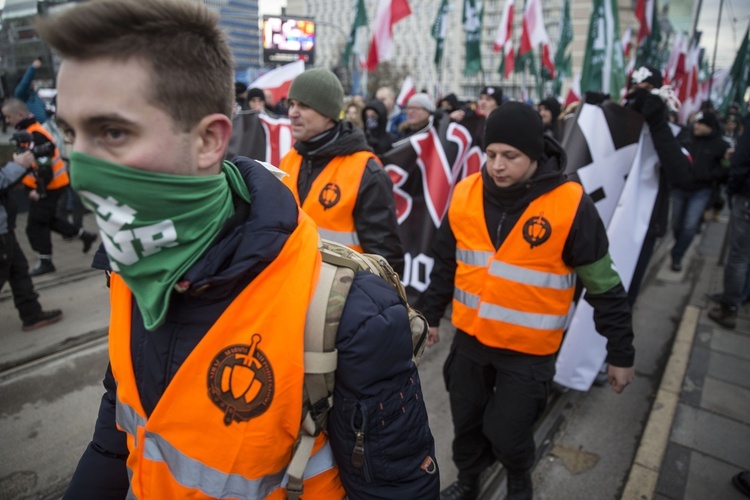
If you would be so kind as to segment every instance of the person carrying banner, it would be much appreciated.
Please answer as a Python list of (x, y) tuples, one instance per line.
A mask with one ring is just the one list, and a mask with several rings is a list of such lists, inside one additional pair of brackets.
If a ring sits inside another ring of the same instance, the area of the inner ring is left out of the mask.
[(457, 330), (443, 371), (449, 395), (454, 428), (453, 459), (458, 469), (458, 480), (440, 493), (442, 499), (465, 500), (477, 498), (480, 474), (498, 459), (508, 472), (508, 499), (532, 499), (531, 471), (535, 457), (533, 427), (544, 411), (555, 370), (555, 361), (575, 292), (576, 276), (587, 290), (583, 298), (593, 306), (596, 329), (608, 339), (609, 383), (618, 394), (634, 379), (634, 357), (632, 321), (626, 293), (609, 255), (606, 231), (593, 202), (579, 184), (565, 181), (566, 154), (554, 139), (544, 136), (542, 120), (534, 109), (519, 102), (507, 102), (489, 115), (484, 136), (487, 159), (480, 172), (469, 176), (456, 185), (450, 206), (433, 246), (435, 261), (430, 284), (420, 304), (430, 325), (428, 346), (439, 341), (438, 322), (452, 299), (452, 322)]
[(691, 164), (683, 145), (687, 138), (687, 132), (683, 130), (675, 136), (668, 122), (668, 107), (660, 93), (663, 81), (660, 71), (652, 66), (645, 65), (636, 69), (631, 76), (629, 92), (625, 101), (624, 106), (640, 114), (648, 127), (659, 161), (659, 186), (648, 228), (633, 275), (628, 293), (631, 306), (635, 303), (657, 239), (667, 234), (670, 199), (670, 187), (690, 177)]
[[(357, 272), (351, 282), (336, 334), (336, 388), (365, 382), (384, 407), (385, 429), (368, 422), (368, 452), (376, 439), (387, 441), (389, 462), (377, 458), (372, 481), (360, 480), (351, 492), (344, 491), (343, 480), (365, 474), (352, 464), (352, 447), (339, 447), (322, 432), (311, 448), (296, 445), (300, 431), (305, 370), (321, 359), (304, 355), (306, 317), (323, 268), (316, 226), (277, 177), (279, 170), (244, 157), (223, 161), (232, 129), (234, 61), (217, 15), (201, 3), (181, 0), (102, 0), (83, 3), (37, 22), (38, 33), (62, 58), (58, 78), (58, 120), (71, 141), (71, 182), (89, 208), (95, 211), (112, 273), (109, 366), (93, 439), (81, 458), (64, 497), (68, 499), (271, 498), (345, 498), (436, 498), (439, 482), (417, 369), (412, 359), (412, 338), (406, 306), (391, 286), (374, 273)], [(355, 407), (342, 402), (328, 411), (330, 435), (354, 437)], [(300, 488), (292, 488), (290, 459), (295, 448), (311, 451)], [(346, 367), (357, 374), (342, 381), (338, 371)], [(333, 420), (347, 423), (331, 429)]]
[(344, 244), (357, 251), (382, 255), (401, 276), (404, 268), (404, 253), (399, 234), (391, 180), (369, 145), (363, 132), (339, 117), (344, 105), (343, 88), (338, 78), (329, 70), (322, 68), (313, 68), (297, 76), (293, 81), (289, 91), (291, 134), (296, 142), (283, 158), (279, 167), (288, 174), (283, 181), (291, 190), (302, 208), (315, 221), (322, 237)]
[(498, 86), (486, 86), (481, 90), (476, 103), (476, 108), (472, 109), (466, 106), (451, 112), (449, 116), (452, 121), (457, 122), (464, 126), (472, 133), (473, 143), (483, 147), (482, 141), (484, 134), (485, 121), (492, 111), (504, 103), (504, 97), (502, 88)]

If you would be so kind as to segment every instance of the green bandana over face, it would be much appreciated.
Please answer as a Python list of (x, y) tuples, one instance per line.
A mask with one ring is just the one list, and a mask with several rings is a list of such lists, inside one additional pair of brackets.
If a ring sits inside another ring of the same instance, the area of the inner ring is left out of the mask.
[(201, 176), (169, 174), (137, 169), (106, 161), (74, 151), (70, 156), (70, 172), (71, 184), (87, 206), (96, 214), (96, 220), (112, 269), (122, 277), (134, 295), (148, 330), (154, 330), (164, 322), (169, 303), (169, 297), (175, 284), (209, 247), (227, 219), (233, 215), (232, 191), (246, 201), (250, 201), (249, 192), (236, 166), (229, 162), (224, 162), (222, 171), (219, 175)]

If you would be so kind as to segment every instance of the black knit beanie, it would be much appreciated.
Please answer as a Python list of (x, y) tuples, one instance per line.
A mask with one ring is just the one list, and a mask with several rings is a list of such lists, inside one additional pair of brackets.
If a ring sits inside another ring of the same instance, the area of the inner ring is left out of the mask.
[(335, 121), (339, 121), (341, 112), (344, 106), (344, 93), (342, 85), (337, 76), (327, 68), (314, 68), (306, 71), (296, 77), (293, 81), (290, 88), (288, 98), (303, 103), (323, 115)]
[(543, 123), (537, 111), (525, 104), (514, 101), (509, 101), (492, 111), (486, 121), (484, 136), (485, 147), (493, 143), (504, 143), (516, 148), (535, 161), (540, 158), (544, 150), (543, 134), (544, 130)]
[(259, 88), (255, 87), (248, 90), (248, 94), (247, 98), (249, 102), (251, 100), (254, 98), (260, 98), (261, 101), (265, 102), (265, 94), (263, 90)]
[(551, 96), (539, 102), (539, 105), (544, 107), (549, 110), (552, 115), (553, 121), (557, 119), (561, 112), (561, 105), (555, 97)]

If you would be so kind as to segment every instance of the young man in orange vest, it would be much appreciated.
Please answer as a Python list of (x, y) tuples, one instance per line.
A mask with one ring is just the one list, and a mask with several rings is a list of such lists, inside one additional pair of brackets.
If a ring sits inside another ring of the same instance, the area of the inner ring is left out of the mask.
[(379, 254), (385, 258), (399, 275), (403, 274), (404, 263), (403, 248), (400, 240), (391, 180), (368, 144), (362, 131), (341, 118), (344, 102), (344, 90), (338, 78), (329, 70), (315, 67), (294, 78), (289, 91), (289, 118), (291, 122), (291, 133), (296, 142), (282, 160), (280, 168), (290, 175), (283, 180), (292, 191), (303, 209), (317, 224), (322, 237), (341, 243), (360, 252)]
[[(78, 238), (83, 241), (83, 252), (87, 254), (96, 238), (96, 234), (75, 226), (62, 217), (57, 215), (57, 207), (61, 196), (67, 192), (69, 179), (66, 167), (50, 133), (38, 122), (25, 103), (17, 99), (8, 99), (3, 104), (3, 113), (8, 121), (16, 130), (29, 132), (32, 140), (26, 147), (32, 147), (36, 158), (33, 170), (24, 177), (22, 182), (29, 190), (29, 210), (26, 231), (31, 247), (39, 254), (39, 262), (28, 272), (31, 277), (53, 272), (56, 270), (52, 260), (52, 250), (51, 231), (55, 231), (67, 239)], [(49, 151), (40, 152), (46, 145)]]
[(480, 473), (498, 459), (508, 472), (508, 500), (532, 499), (531, 471), (536, 454), (532, 428), (544, 410), (555, 369), (555, 361), (574, 294), (577, 276), (587, 290), (584, 298), (593, 306), (597, 330), (608, 338), (609, 383), (619, 393), (632, 381), (634, 356), (631, 316), (626, 293), (609, 255), (606, 231), (593, 202), (576, 183), (565, 181), (565, 153), (555, 140), (545, 136), (542, 120), (534, 109), (519, 102), (509, 102), (496, 109), (488, 118), (484, 136), (487, 159), (482, 171), (463, 180), (456, 186), (446, 219), (442, 223), (433, 249), (436, 258), (429, 289), (425, 292), (423, 310), (431, 326), (428, 345), (438, 342), (438, 323), (452, 297), (452, 321), (457, 330), (444, 370), (454, 424), (453, 458), (458, 468), (458, 480), (440, 493), (443, 499), (464, 500), (477, 498)]
[[(336, 337), (337, 361), (334, 405), (328, 414), (328, 431), (316, 435), (298, 487), (293, 487), (288, 467), (300, 433), (306, 358), (304, 351), (306, 318), (322, 267), (318, 233), (312, 219), (300, 210), (292, 194), (264, 164), (243, 157), (223, 161), (232, 130), (234, 62), (217, 16), (201, 3), (182, 0), (102, 0), (84, 3), (38, 23), (38, 32), (62, 57), (58, 81), (58, 121), (71, 141), (70, 163), (72, 186), (95, 215), (111, 270), (110, 364), (93, 440), (81, 458), (64, 498), (124, 499), (295, 498), (343, 499), (351, 488), (352, 496), (386, 498), (436, 498), (439, 487), (432, 440), (415, 365), (407, 310), (394, 290), (377, 275), (360, 271), (353, 278)], [(353, 424), (364, 434), (358, 469), (351, 462), (357, 436)], [(367, 453), (382, 440), (387, 441), (389, 462)], [(354, 386), (361, 389), (355, 405), (338, 395)]]

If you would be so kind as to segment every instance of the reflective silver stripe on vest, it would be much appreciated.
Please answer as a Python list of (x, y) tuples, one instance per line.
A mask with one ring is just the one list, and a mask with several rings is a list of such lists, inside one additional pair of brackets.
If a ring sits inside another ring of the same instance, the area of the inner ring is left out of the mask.
[[(186, 487), (199, 490), (206, 495), (215, 498), (264, 498), (285, 483), (285, 470), (280, 471), (255, 480), (249, 479), (237, 474), (226, 474), (185, 455), (174, 447), (158, 434), (147, 432), (145, 440), (144, 457), (153, 461), (166, 463), (173, 478), (180, 484)], [(303, 478), (308, 478), (321, 473), (334, 467), (334, 460), (330, 445), (326, 443), (309, 461), (304, 471)]]
[(533, 270), (505, 263), (500, 261), (495, 260), (490, 264), (489, 274), (512, 281), (523, 284), (560, 290), (566, 290), (571, 288), (575, 285), (576, 273), (571, 273), (564, 275), (560, 275)]
[(135, 438), (137, 434), (137, 427), (141, 426), (142, 427), (146, 425), (146, 420), (139, 415), (132, 407), (122, 402), (118, 398), (116, 401), (116, 422), (123, 430)]
[(564, 328), (567, 319), (567, 315), (561, 316), (535, 313), (523, 312), (496, 305), (486, 303), (482, 303), (479, 308), (479, 317), (492, 320), (496, 320), (520, 326), (542, 330), (555, 330)]
[(456, 260), (471, 266), (481, 266), (486, 267), (494, 254), (492, 252), (468, 250), (464, 249), (456, 249)]
[(473, 309), (478, 309), (480, 299), (478, 295), (471, 294), (467, 292), (456, 287), (454, 290), (454, 299), (466, 306)]
[(360, 245), (357, 233), (355, 232), (341, 232), (329, 230), (318, 228), (318, 231), (321, 237), (347, 246), (356, 246)]

